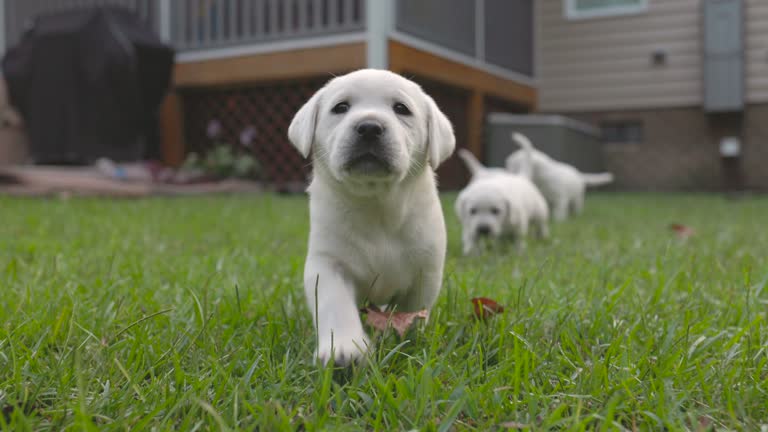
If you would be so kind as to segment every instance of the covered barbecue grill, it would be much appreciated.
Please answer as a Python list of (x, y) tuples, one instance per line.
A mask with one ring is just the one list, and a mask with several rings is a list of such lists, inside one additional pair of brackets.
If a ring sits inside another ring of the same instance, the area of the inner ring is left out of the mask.
[(38, 17), (17, 46), (11, 49), (3, 59), (2, 66), (12, 102), (23, 115), (29, 136), (31, 156), (36, 163), (88, 164), (101, 156), (121, 161), (157, 158), (160, 154), (157, 121), (160, 104), (170, 84), (174, 55), (173, 50), (162, 43), (149, 26), (128, 9), (105, 7), (61, 12)]

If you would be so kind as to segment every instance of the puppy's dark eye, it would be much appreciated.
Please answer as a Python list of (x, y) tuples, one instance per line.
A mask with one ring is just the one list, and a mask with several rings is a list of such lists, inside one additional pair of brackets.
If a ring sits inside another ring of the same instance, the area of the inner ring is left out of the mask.
[(343, 114), (349, 111), (350, 107), (349, 103), (347, 102), (341, 102), (337, 104), (332, 108), (331, 112), (335, 114)]
[(401, 103), (395, 103), (393, 107), (394, 112), (399, 115), (408, 116), (412, 115), (412, 113), (408, 107), (405, 104)]
[(491, 213), (494, 215), (498, 215), (500, 213), (500, 209), (495, 207), (492, 207), (491, 209)]
[(471, 207), (470, 212), (471, 215), (475, 215), (477, 213), (477, 209), (476, 208), (472, 208)]

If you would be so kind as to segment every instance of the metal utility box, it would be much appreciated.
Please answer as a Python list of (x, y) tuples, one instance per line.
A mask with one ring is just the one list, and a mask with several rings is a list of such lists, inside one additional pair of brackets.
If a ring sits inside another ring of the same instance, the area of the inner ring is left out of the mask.
[(484, 161), (488, 166), (503, 167), (509, 154), (519, 149), (518, 145), (511, 140), (511, 132), (519, 132), (527, 136), (536, 148), (555, 159), (572, 165), (584, 172), (599, 172), (604, 171), (602, 148), (599, 131), (590, 125), (572, 119), (557, 115), (516, 115), (504, 113), (490, 113), (487, 118), (487, 130)]
[(743, 0), (706, 0), (702, 3), (703, 11), (703, 28), (704, 108), (707, 112), (730, 112), (743, 110), (744, 104), (744, 29)]

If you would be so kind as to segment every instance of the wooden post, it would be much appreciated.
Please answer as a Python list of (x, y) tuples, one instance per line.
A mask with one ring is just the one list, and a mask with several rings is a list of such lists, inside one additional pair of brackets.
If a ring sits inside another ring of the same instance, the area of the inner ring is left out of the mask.
[(483, 161), (483, 139), (484, 117), (484, 100), (485, 96), (483, 92), (478, 90), (473, 90), (470, 95), (467, 112), (467, 148), (481, 161)]
[(183, 162), (185, 157), (184, 128), (183, 107), (181, 97), (176, 91), (172, 90), (166, 97), (161, 108), (160, 128), (161, 140), (161, 152), (164, 163), (170, 166), (179, 167)]

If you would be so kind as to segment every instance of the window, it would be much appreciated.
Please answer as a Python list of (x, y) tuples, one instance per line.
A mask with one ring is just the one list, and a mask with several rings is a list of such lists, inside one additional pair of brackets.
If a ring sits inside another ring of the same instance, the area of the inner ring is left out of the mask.
[(615, 122), (606, 122), (601, 125), (601, 129), (602, 141), (606, 143), (617, 144), (632, 144), (641, 143), (644, 138), (643, 124), (639, 121), (619, 121)]
[(648, 4), (648, 0), (564, 0), (565, 15), (569, 19), (579, 19), (610, 16), (639, 13), (647, 10)]

